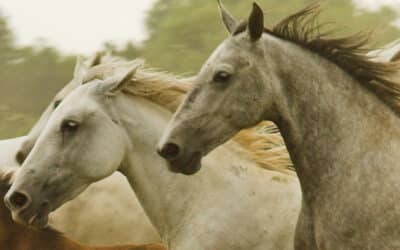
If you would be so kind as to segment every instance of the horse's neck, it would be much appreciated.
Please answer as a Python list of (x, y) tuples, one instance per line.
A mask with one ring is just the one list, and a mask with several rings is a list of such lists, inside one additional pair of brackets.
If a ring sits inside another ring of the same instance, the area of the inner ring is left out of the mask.
[(287, 60), (279, 65), (282, 87), (278, 91), (280, 95), (277, 105), (280, 116), (276, 121), (281, 131), (301, 181), (303, 191), (306, 196), (323, 189), (323, 185), (343, 185), (340, 181), (345, 180), (344, 176), (355, 179), (358, 171), (385, 171), (389, 172), (395, 165), (395, 159), (400, 149), (400, 125), (399, 120), (395, 113), (371, 92), (334, 64), (303, 49), (286, 44), (288, 56), (297, 60)]
[(121, 170), (128, 179), (143, 207), (152, 222), (159, 232), (162, 238), (170, 237), (174, 230), (178, 230), (180, 223), (186, 219), (192, 205), (199, 196), (199, 186), (201, 182), (203, 174), (195, 177), (189, 178), (168, 171), (165, 160), (158, 156), (155, 149), (158, 140), (171, 116), (171, 113), (152, 103), (141, 98), (135, 98), (134, 101), (124, 98), (126, 100), (120, 100), (118, 110), (126, 110), (120, 113), (120, 117), (132, 143), (132, 147), (126, 161), (125, 165), (121, 167)]

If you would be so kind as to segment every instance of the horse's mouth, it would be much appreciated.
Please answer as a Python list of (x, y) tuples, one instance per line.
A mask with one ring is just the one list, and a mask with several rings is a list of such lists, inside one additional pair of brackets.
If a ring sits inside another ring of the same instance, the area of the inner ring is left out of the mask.
[(14, 221), (21, 224), (26, 226), (31, 227), (38, 229), (42, 229), (47, 227), (48, 224), (49, 214), (51, 211), (50, 207), (48, 203), (44, 203), (36, 212), (28, 208), (24, 210), (15, 212), (12, 212), (12, 217)]
[(192, 175), (198, 172), (201, 168), (201, 163), (202, 155), (200, 152), (196, 152), (192, 154), (186, 159), (177, 159), (169, 160), (168, 163), (168, 167), (171, 172), (176, 173), (180, 173), (186, 175)]
[(29, 225), (30, 226), (35, 228), (42, 229), (48, 226), (48, 220), (49, 216), (48, 214), (44, 215), (37, 214), (31, 218), (28, 223)]

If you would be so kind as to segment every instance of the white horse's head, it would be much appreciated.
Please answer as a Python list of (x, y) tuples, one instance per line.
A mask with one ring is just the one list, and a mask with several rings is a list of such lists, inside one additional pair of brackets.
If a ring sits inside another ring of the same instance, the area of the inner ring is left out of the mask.
[(42, 114), (40, 118), (26, 136), (21, 146), (17, 151), (15, 155), (16, 160), (21, 166), (24, 161), (29, 153), (32, 149), (34, 144), (39, 136), (40, 133), (48, 121), (52, 113), (59, 105), (68, 94), (74, 89), (79, 86), (82, 81), (84, 77), (88, 72), (90, 68), (94, 67), (105, 61), (106, 57), (101, 53), (98, 53), (90, 59), (83, 61), (82, 57), (78, 57), (76, 64), (72, 80), (61, 90), (57, 93), (53, 99)]
[(110, 175), (119, 168), (124, 161), (125, 153), (130, 145), (125, 131), (121, 125), (112, 105), (125, 85), (130, 81), (136, 70), (140, 65), (137, 60), (115, 70), (115, 74), (102, 80), (94, 79), (87, 82), (74, 89), (53, 112), (30, 153), (24, 162), (21, 170), (5, 198), (5, 202), (12, 212), (14, 220), (37, 227), (44, 227), (47, 223), (49, 213), (80, 193), (90, 184)]

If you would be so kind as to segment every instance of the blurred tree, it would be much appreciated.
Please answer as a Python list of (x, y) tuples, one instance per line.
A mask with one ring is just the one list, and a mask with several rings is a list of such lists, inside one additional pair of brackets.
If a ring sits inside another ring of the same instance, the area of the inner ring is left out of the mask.
[(133, 43), (134, 42), (127, 42), (122, 50), (117, 50), (115, 53), (115, 54), (126, 58), (131, 60), (136, 58), (141, 57), (142, 53), (142, 48), (141, 48)]
[(131, 41), (129, 41), (121, 48), (120, 48), (112, 42), (108, 41), (103, 44), (103, 48), (102, 50), (111, 52), (114, 55), (123, 57), (127, 59), (134, 59), (140, 57), (142, 52), (142, 49)]
[(11, 61), (12, 62), (14, 49), (13, 48), (14, 41), (14, 37), (9, 27), (8, 26), (6, 18), (3, 15), (1, 11), (0, 12), (0, 66), (3, 66)]
[[(178, 0), (159, 0), (149, 14), (147, 25), (150, 32), (150, 38), (146, 41), (143, 56), (152, 65), (177, 73), (187, 73), (192, 74), (196, 72), (212, 51), (227, 35), (221, 23), (216, 1)], [(378, 12), (370, 13), (357, 11), (350, 0), (331, 0), (324, 4), (320, 22), (328, 21), (336, 23), (331, 26), (345, 33), (371, 29), (379, 30), (375, 38), (377, 46), (392, 41), (399, 37), (400, 31), (391, 25), (397, 16), (390, 8), (385, 8)], [(266, 25), (270, 26), (287, 15), (315, 1), (316, 0), (257, 0), (266, 13)], [(250, 11), (252, 0), (223, 0), (224, 4), (239, 20), (247, 17)]]
[[(0, 12), (0, 138), (21, 135), (28, 131), (43, 110), (49, 103), (54, 94), (71, 79), (76, 56), (62, 55), (57, 49), (43, 43), (21, 48), (15, 45), (14, 35), (1, 11)], [(150, 65), (177, 73), (194, 74), (214, 49), (227, 35), (220, 21), (216, 0), (205, 1), (191, 0), (159, 0), (148, 15), (147, 22), (149, 33), (149, 39), (139, 46), (133, 42), (128, 42), (123, 46), (117, 46), (111, 42), (106, 42), (103, 47), (117, 55), (132, 59), (143, 56)], [(399, 36), (399, 30), (391, 25), (397, 16), (390, 8), (385, 8), (378, 12), (368, 13), (356, 11), (350, 0), (330, 0), (325, 4), (321, 20), (337, 22), (335, 26), (341, 31), (346, 29), (346, 33), (361, 30), (373, 29), (380, 30), (375, 37), (378, 45), (391, 41)], [(257, 0), (266, 12), (266, 25), (270, 26), (281, 18), (316, 0)], [(251, 8), (252, 0), (223, 0), (228, 9), (239, 19), (246, 18)]]
[(14, 36), (8, 25), (6, 18), (0, 14), (0, 111), (0, 138), (20, 135), (29, 130), (36, 118), (49, 103), (54, 94), (71, 79), (73, 67), (75, 61), (74, 57), (60, 55), (57, 49), (44, 45), (41, 47), (26, 47), (22, 48), (15, 45)]

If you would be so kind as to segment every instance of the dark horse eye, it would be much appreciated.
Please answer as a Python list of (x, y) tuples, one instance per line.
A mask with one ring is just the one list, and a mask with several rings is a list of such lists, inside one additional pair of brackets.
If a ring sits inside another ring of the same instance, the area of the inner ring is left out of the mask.
[(213, 80), (214, 82), (218, 82), (223, 83), (229, 81), (231, 77), (231, 74), (225, 71), (219, 71), (214, 75)]
[(61, 131), (64, 133), (72, 133), (78, 130), (80, 124), (78, 122), (71, 120), (66, 120), (62, 122), (61, 127)]
[(53, 105), (53, 109), (56, 109), (60, 104), (62, 100), (58, 100), (56, 101), (55, 101)]

